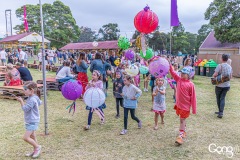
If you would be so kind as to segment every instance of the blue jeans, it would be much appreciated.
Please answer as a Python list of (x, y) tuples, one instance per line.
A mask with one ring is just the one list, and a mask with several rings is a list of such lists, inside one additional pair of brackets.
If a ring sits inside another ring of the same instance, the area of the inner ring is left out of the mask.
[(227, 93), (230, 89), (230, 87), (215, 87), (216, 98), (219, 111), (219, 115), (223, 115), (224, 108), (225, 106), (225, 98)]
[(67, 77), (69, 76), (66, 77), (61, 79), (57, 79), (58, 82), (61, 83), (65, 82), (71, 79), (74, 79), (71, 77)]
[[(93, 113), (91, 109), (89, 110), (88, 119), (88, 125), (91, 125), (92, 117), (94, 110)], [(102, 107), (97, 108), (100, 109), (104, 115), (103, 109), (102, 111)]]

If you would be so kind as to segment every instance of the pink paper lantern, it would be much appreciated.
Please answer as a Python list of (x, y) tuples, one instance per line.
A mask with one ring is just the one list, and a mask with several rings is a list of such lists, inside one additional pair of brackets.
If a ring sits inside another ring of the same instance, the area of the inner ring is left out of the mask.
[(149, 71), (153, 76), (157, 78), (166, 76), (167, 75), (170, 68), (169, 66), (169, 62), (164, 58), (158, 57), (160, 58), (154, 59), (152, 60), (149, 65)]

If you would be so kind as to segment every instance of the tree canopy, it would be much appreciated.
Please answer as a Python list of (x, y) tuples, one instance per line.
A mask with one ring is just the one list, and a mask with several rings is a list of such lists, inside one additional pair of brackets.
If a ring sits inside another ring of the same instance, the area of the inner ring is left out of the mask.
[(100, 36), (99, 41), (103, 41), (116, 40), (118, 39), (120, 35), (119, 32), (120, 34), (120, 29), (118, 28), (118, 24), (116, 23), (110, 23), (103, 25), (101, 29), (100, 27), (98, 34), (99, 33)]
[[(75, 20), (72, 15), (70, 8), (62, 3), (61, 1), (57, 0), (50, 4), (43, 4), (42, 8), (43, 10), (43, 17), (44, 29), (45, 37), (50, 40), (51, 40), (51, 46), (58, 48), (59, 48), (65, 45), (70, 42), (77, 42), (79, 38), (80, 34), (80, 30)], [(40, 8), (39, 4), (37, 5), (26, 5), (27, 11), (27, 18), (30, 32), (34, 32), (41, 33), (40, 12)], [(23, 15), (23, 5), (22, 7), (17, 9), (16, 11), (16, 15), (22, 22), (24, 18)], [(22, 23), (21, 25), (17, 25), (13, 28), (21, 33), (22, 32), (24, 32), (24, 24)]]
[(87, 27), (82, 27), (84, 26), (80, 27), (81, 34), (80, 35), (78, 42), (92, 42), (96, 40), (97, 40), (97, 35), (95, 31), (92, 31), (92, 29)]
[(223, 43), (224, 42), (228, 42), (233, 43), (240, 42), (240, 32), (239, 28), (240, 24), (240, 0), (214, 0), (207, 9), (205, 13), (205, 18), (206, 20), (210, 20), (210, 24), (214, 27), (215, 35), (216, 39)]

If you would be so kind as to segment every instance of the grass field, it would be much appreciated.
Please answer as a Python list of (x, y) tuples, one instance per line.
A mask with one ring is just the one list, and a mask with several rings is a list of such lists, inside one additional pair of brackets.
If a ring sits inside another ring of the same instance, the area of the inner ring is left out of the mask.
[[(215, 153), (210, 153), (208, 147), (212, 142), (218, 146), (229, 146), (236, 147), (232, 159), (240, 159), (240, 151), (236, 146), (240, 146), (239, 99), (240, 92), (239, 89), (239, 79), (233, 79), (231, 82), (231, 89), (228, 93), (226, 99), (226, 105), (223, 119), (218, 119), (214, 113), (217, 109), (215, 97), (214, 88), (210, 83), (210, 79), (205, 77), (196, 76), (194, 82), (196, 87), (197, 97), (197, 115), (191, 115), (187, 122), (187, 138), (185, 142), (181, 147), (174, 144), (177, 133), (178, 135), (179, 122), (179, 118), (177, 117), (173, 108), (174, 103), (172, 97), (173, 90), (168, 87), (166, 100), (167, 106), (167, 111), (165, 114), (165, 126), (160, 127), (157, 131), (153, 130), (154, 122), (154, 113), (150, 112), (151, 104), (151, 96), (150, 92), (144, 92), (139, 100), (139, 106), (135, 114), (143, 121), (143, 129), (137, 129), (137, 123), (129, 117), (128, 134), (123, 136), (118, 135), (123, 128), (123, 111), (122, 107), (120, 120), (115, 118), (115, 101), (112, 95), (112, 86), (111, 81), (106, 102), (107, 106), (105, 110), (106, 122), (103, 126), (99, 124), (99, 118), (94, 114), (90, 131), (84, 131), (83, 128), (87, 123), (87, 119), (88, 113), (83, 102), (79, 100), (77, 102), (77, 110), (73, 116), (65, 109), (71, 102), (64, 99), (60, 92), (56, 91), (49, 91), (47, 99), (48, 113), (48, 125), (50, 135), (44, 137), (44, 110), (43, 106), (40, 107), (41, 117), (40, 127), (36, 134), (39, 142), (43, 147), (41, 155), (39, 159), (49, 160), (56, 159), (75, 159), (132, 159), (164, 159), (171, 160), (178, 159), (191, 160), (196, 159), (215, 160), (228, 159), (226, 155)], [(5, 100), (1, 99), (0, 104), (1, 108), (0, 119), (0, 159), (6, 160), (25, 159), (29, 159), (24, 157), (25, 153), (32, 150), (31, 146), (23, 141), (22, 137), (25, 132), (23, 118), (23, 114), (19, 102), (12, 100)], [(41, 78), (41, 72), (31, 69), (35, 81)], [(54, 76), (55, 73), (48, 72), (46, 76)]]

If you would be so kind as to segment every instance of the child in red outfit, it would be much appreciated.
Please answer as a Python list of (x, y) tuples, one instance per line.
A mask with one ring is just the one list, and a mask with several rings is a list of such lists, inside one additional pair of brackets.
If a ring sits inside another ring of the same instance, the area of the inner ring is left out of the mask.
[(191, 82), (189, 78), (190, 76), (191, 71), (189, 68), (185, 68), (185, 66), (181, 71), (181, 76), (177, 75), (172, 66), (170, 64), (170, 72), (172, 76), (177, 83), (176, 96), (176, 103), (174, 107), (175, 111), (176, 109), (176, 113), (180, 118), (180, 122), (179, 135), (176, 140), (176, 143), (181, 145), (182, 143), (183, 145), (183, 138), (187, 137), (186, 136), (186, 118), (188, 118), (190, 114), (190, 109), (192, 106), (192, 113), (195, 114), (196, 114), (196, 106), (197, 108), (196, 101), (196, 97), (195, 88), (193, 82)]

